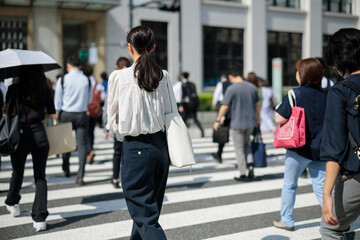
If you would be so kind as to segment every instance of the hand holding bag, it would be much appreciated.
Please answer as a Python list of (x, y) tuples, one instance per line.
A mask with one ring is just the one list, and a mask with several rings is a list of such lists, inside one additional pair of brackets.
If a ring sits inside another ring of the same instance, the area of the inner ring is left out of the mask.
[(224, 144), (229, 142), (229, 127), (221, 125), (220, 124), (218, 130), (213, 129), (213, 142), (221, 144)]
[(166, 72), (167, 81), (167, 85), (170, 98), (170, 102), (172, 111), (171, 113), (165, 114), (166, 124), (166, 134), (167, 138), (168, 150), (170, 158), (170, 165), (177, 167), (182, 167), (194, 165), (196, 163), (193, 151), (190, 135), (187, 127), (178, 112), (175, 98), (171, 81)]
[(11, 104), (14, 100), (14, 92), (10, 99), (5, 115), (1, 116), (0, 123), (0, 155), (3, 156), (7, 156), (15, 152), (16, 151), (19, 144), (20, 138), (20, 122), (18, 102), (18, 88), (16, 88), (16, 114), (13, 118), (9, 114), (9, 109), (11, 106)]
[(72, 123), (70, 122), (66, 122), (68, 123), (63, 123), (51, 126), (49, 126), (45, 125), (45, 129), (49, 143), (50, 147), (49, 151), (48, 156), (70, 152), (74, 151), (76, 148), (76, 142), (72, 132)]
[(296, 96), (294, 90), (289, 90), (288, 94), (289, 102), (291, 107), (291, 115), (287, 122), (278, 126), (273, 143), (274, 148), (298, 148), (303, 146), (306, 144), (305, 127), (305, 113), (304, 108), (298, 107), (296, 105)]
[(253, 139), (251, 143), (251, 147), (254, 159), (254, 167), (260, 168), (268, 166), (267, 165), (266, 152), (265, 145), (263, 142), (261, 134), (260, 129), (259, 127), (255, 127), (253, 133)]

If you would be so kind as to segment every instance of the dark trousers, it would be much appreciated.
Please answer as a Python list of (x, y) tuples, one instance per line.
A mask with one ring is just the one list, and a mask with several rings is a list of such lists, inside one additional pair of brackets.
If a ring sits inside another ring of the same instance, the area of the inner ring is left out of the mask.
[(198, 121), (197, 116), (197, 109), (190, 108), (184, 104), (184, 108), (183, 119), (185, 123), (186, 123), (189, 118), (192, 118), (199, 129), (200, 129), (202, 137), (204, 136), (204, 131), (200, 122)]
[(15, 153), (11, 155), (12, 175), (10, 182), (10, 186), (5, 203), (12, 206), (13, 205), (18, 204), (21, 198), (20, 192), (23, 180), (25, 164), (27, 155), (30, 153), (32, 154), (33, 167), (35, 184), (36, 189), (34, 202), (32, 208), (32, 217), (35, 222), (44, 222), (48, 215), (47, 206), (47, 187), (46, 174), (45, 172), (49, 149), (49, 144), (44, 127), (40, 121), (39, 123), (29, 124), (22, 124), (21, 128), (23, 132), (21, 135), (18, 149)]
[(152, 134), (142, 135), (135, 137), (125, 137), (123, 144), (123, 156), (122, 161), (121, 176), (123, 191), (129, 212), (134, 222), (130, 239), (135, 240), (140, 239), (147, 240), (160, 240), (167, 239), (164, 232), (158, 221), (163, 201), (169, 169), (169, 156), (167, 146), (166, 135), (163, 131)]
[(91, 150), (93, 150), (94, 139), (95, 137), (94, 132), (96, 124), (97, 124), (98, 118), (93, 118), (89, 117), (88, 133), (87, 150), (87, 154), (89, 154)]
[[(88, 125), (89, 121), (87, 116), (85, 112), (76, 113), (68, 112), (62, 112), (60, 116), (60, 123), (70, 122), (72, 123), (72, 127), (75, 131), (76, 134), (77, 148), (79, 156), (79, 167), (77, 175), (77, 178), (83, 178), (84, 176), (86, 160), (87, 152)], [(63, 162), (62, 169), (65, 171), (69, 171), (69, 167), (70, 165), (69, 160), (72, 152), (68, 152), (63, 154)]]
[(122, 146), (122, 142), (118, 141), (115, 136), (114, 141), (114, 146), (113, 163), (113, 179), (117, 179), (119, 178), (120, 170), (121, 158)]

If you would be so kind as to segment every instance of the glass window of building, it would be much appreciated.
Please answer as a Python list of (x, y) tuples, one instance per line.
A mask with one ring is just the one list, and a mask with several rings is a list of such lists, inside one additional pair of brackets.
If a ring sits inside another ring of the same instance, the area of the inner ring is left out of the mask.
[(352, 12), (352, 7), (351, 0), (323, 0), (323, 11), (337, 12), (351, 14)]
[(211, 86), (215, 86), (219, 80), (222, 73), (226, 73), (230, 64), (233, 62), (240, 62), (243, 66), (243, 51), (244, 46), (243, 41), (244, 37), (243, 30), (241, 29), (223, 28), (203, 26), (203, 64), (204, 80), (203, 85), (204, 87)]
[(23, 19), (4, 19), (0, 18), (0, 50), (4, 50), (8, 48), (19, 49), (27, 49), (27, 21)]
[(283, 64), (283, 86), (295, 86), (299, 84), (296, 81), (296, 70), (295, 65), (297, 61), (301, 59), (302, 47), (302, 34), (298, 33), (279, 32), (269, 31), (267, 35), (268, 43), (268, 77), (271, 84), (272, 82), (272, 58), (282, 58)]
[(162, 69), (168, 69), (168, 43), (167, 39), (169, 38), (167, 36), (168, 32), (167, 30), (168, 24), (165, 22), (164, 22), (142, 21), (142, 25), (149, 27), (153, 31), (155, 35), (155, 39), (156, 47), (155, 51), (151, 54)]
[(284, 7), (295, 8), (299, 9), (300, 7), (300, 0), (266, 0), (267, 7), (268, 6), (273, 6)]

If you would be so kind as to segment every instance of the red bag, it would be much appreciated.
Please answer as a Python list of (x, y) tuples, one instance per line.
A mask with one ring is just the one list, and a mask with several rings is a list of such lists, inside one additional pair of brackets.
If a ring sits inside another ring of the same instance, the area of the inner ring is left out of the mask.
[[(304, 108), (298, 107), (296, 105), (296, 99), (294, 91), (290, 90), (288, 94), (290, 105), (292, 107), (291, 111), (291, 115), (287, 122), (278, 126), (273, 143), (274, 148), (298, 148), (303, 146), (306, 144), (305, 127), (305, 113)], [(295, 99), (295, 105), (293, 101), (294, 101)]]
[(93, 89), (93, 92), (92, 101), (88, 106), (87, 115), (92, 118), (96, 118), (101, 116), (102, 115), (102, 111), (100, 103), (101, 103), (101, 99), (100, 92), (96, 90), (96, 85), (99, 83), (96, 83)]

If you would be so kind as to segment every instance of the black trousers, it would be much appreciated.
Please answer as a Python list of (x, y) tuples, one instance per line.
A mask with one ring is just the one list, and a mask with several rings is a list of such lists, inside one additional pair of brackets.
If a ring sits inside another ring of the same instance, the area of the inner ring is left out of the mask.
[(31, 153), (32, 157), (35, 185), (36, 189), (34, 202), (32, 208), (32, 219), (37, 222), (45, 221), (48, 215), (47, 206), (47, 187), (46, 174), (45, 172), (49, 149), (49, 144), (44, 127), (40, 121), (39, 123), (29, 124), (21, 124), (22, 133), (20, 139), (19, 146), (16, 152), (11, 155), (12, 175), (10, 182), (10, 186), (5, 203), (12, 206), (19, 203), (21, 198), (20, 192), (23, 180), (25, 164), (27, 155)]
[[(88, 125), (89, 121), (87, 116), (85, 112), (74, 113), (72, 112), (62, 112), (60, 116), (60, 123), (71, 122), (72, 124), (72, 128), (75, 130), (76, 136), (77, 147), (79, 156), (79, 167), (77, 175), (77, 178), (83, 178), (84, 176), (85, 168), (87, 153), (88, 129)], [(69, 161), (72, 152), (68, 152), (63, 154), (63, 162), (62, 169), (65, 171), (69, 171), (70, 164)]]
[(88, 133), (87, 150), (87, 154), (89, 154), (91, 150), (95, 149), (93, 147), (95, 137), (94, 132), (98, 118), (93, 118), (89, 117)]
[(204, 131), (200, 122), (198, 121), (197, 116), (197, 109), (189, 108), (186, 103), (184, 104), (183, 105), (184, 109), (183, 118), (184, 122), (186, 123), (189, 118), (192, 118), (199, 129), (200, 129), (202, 137), (204, 136)]
[(123, 156), (122, 161), (121, 176), (123, 191), (129, 212), (134, 222), (130, 239), (135, 240), (141, 239), (146, 240), (164, 240), (166, 237), (164, 232), (158, 221), (162, 206), (169, 169), (169, 157), (165, 132), (158, 132), (153, 134), (141, 135), (134, 137), (125, 137), (123, 144)]
[(114, 141), (114, 146), (113, 163), (113, 179), (118, 179), (120, 174), (121, 155), (122, 153), (122, 142), (118, 141), (115, 136)]

